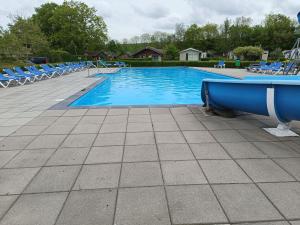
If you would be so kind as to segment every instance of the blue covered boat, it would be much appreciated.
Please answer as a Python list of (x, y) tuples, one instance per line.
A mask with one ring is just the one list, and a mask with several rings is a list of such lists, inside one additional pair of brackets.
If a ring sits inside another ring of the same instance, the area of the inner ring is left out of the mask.
[(242, 80), (212, 79), (207, 79), (203, 80), (201, 97), (206, 107), (214, 110), (223, 111), (233, 110), (234, 111), (241, 111), (260, 115), (269, 116), (277, 120), (279, 125), (276, 129), (271, 128), (265, 129), (269, 132), (277, 136), (296, 136), (296, 134), (289, 130), (288, 123), (293, 120), (300, 120), (300, 78), (297, 76), (284, 76), (284, 80), (279, 76), (266, 76), (269, 78), (263, 77), (247, 77)]

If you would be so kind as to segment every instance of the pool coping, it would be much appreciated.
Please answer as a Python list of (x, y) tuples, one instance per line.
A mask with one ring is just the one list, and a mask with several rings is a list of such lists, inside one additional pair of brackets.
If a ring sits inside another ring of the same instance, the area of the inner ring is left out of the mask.
[[(104, 76), (96, 77), (97, 74), (93, 74), (88, 77), (89, 78), (100, 78), (90, 85), (67, 98), (60, 102), (52, 106), (47, 110), (56, 110), (77, 109), (84, 109), (111, 108), (155, 108), (186, 107), (201, 107), (204, 105), (202, 104), (161, 104), (157, 105), (153, 104), (147, 105), (125, 105), (103, 106), (70, 106), (70, 104), (84, 95), (92, 89), (103, 82), (108, 79), (108, 78)], [(214, 73), (192, 67), (182, 66), (184, 67), (202, 71), (213, 74)], [(237, 79), (236, 77), (230, 76), (224, 74), (220, 74), (220, 75)], [(142, 67), (145, 68), (159, 68), (161, 67)], [(122, 68), (119, 68), (121, 69), (117, 71), (113, 73), (115, 73), (119, 72)], [(142, 68), (140, 67), (129, 67), (132, 68)], [(108, 73), (103, 73), (103, 75), (107, 74)], [(163, 67), (161, 68), (166, 68), (167, 67)], [(177, 68), (180, 67), (179, 65)]]

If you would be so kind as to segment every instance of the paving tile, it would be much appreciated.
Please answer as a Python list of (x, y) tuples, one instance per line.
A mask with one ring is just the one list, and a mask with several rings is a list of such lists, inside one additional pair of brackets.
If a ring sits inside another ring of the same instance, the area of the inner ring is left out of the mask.
[(72, 147), (77, 148), (84, 147), (88, 147), (92, 146), (93, 143), (96, 137), (96, 134), (73, 134), (68, 136), (62, 145), (62, 147)]
[(189, 131), (202, 130), (206, 130), (206, 128), (200, 123), (202, 122), (197, 121), (199, 122), (179, 122), (178, 124), (181, 130)]
[(199, 162), (210, 183), (250, 183), (251, 181), (238, 165), (232, 160), (199, 160)]
[(126, 123), (128, 118), (128, 116), (126, 115), (121, 115), (117, 116), (106, 116), (105, 120), (104, 121), (105, 125), (107, 123)]
[(67, 196), (67, 193), (44, 193), (44, 194), (22, 195), (6, 215), (0, 223), (2, 225), (46, 225), (54, 225), (56, 218), (60, 211)]
[(54, 124), (53, 122), (53, 125), (75, 125), (80, 121), (81, 117), (79, 116), (75, 116), (71, 117), (61, 117), (56, 120)]
[(179, 129), (179, 128), (175, 122), (154, 122), (153, 125), (154, 131), (178, 131)]
[(189, 160), (194, 159), (194, 157), (188, 145), (186, 144), (158, 144), (158, 148), (159, 152), (160, 160)]
[(11, 168), (30, 167), (39, 167), (43, 166), (56, 149), (42, 149), (40, 150), (27, 150), (23, 151), (19, 154), (4, 167), (6, 168)]
[(0, 125), (0, 136), (7, 136), (15, 132), (20, 126), (9, 126), (1, 127)]
[(85, 124), (87, 125), (81, 124), (79, 124), (72, 130), (72, 134), (89, 134), (98, 133), (100, 129), (100, 126), (102, 125), (94, 124)]
[(56, 148), (60, 146), (64, 139), (65, 139), (66, 135), (42, 135), (40, 136), (39, 136), (26, 147), (28, 149), (35, 149), (52, 148)]
[(16, 137), (7, 137), (1, 140), (0, 143), (0, 150), (21, 150), (25, 148), (36, 136), (20, 136)]
[(127, 128), (127, 132), (142, 132), (153, 131), (153, 128), (151, 123), (128, 123)]
[(131, 225), (147, 225), (151, 224), (160, 225), (170, 225), (170, 219), (168, 214), (168, 210), (164, 191), (162, 187), (146, 187), (144, 188), (130, 188), (120, 189), (119, 191), (117, 203), (116, 214), (114, 224)]
[(18, 195), (11, 195), (7, 196), (0, 196), (0, 218), (1, 218), (13, 203), (16, 199), (17, 199)]
[(293, 225), (300, 225), (300, 220), (298, 221), (291, 221), (289, 222)]
[(170, 108), (170, 112), (171, 110), (172, 114), (177, 115), (187, 114), (191, 114), (192, 113), (190, 109), (186, 107), (176, 107), (174, 108)]
[(107, 115), (128, 115), (129, 111), (129, 109), (125, 108), (120, 109), (116, 108), (112, 108), (111, 110), (110, 108)]
[(89, 116), (87, 115), (92, 116), (96, 116), (100, 115), (105, 116), (107, 114), (108, 110), (109, 109), (104, 109), (105, 108), (101, 109), (89, 109), (87, 113), (84, 115)]
[(47, 127), (48, 126), (23, 126), (21, 127), (13, 133), (10, 135), (15, 136), (32, 135), (38, 135), (42, 133)]
[(105, 117), (103, 116), (84, 116), (84, 118), (83, 116), (78, 124), (83, 125), (99, 125), (103, 123)]
[(155, 185), (163, 185), (162, 178), (160, 167), (158, 162), (140, 162), (138, 163), (124, 163), (122, 169), (121, 181), (120, 186), (125, 187), (150, 186)]
[(128, 123), (151, 123), (151, 119), (150, 115), (129, 115), (128, 119)]
[(150, 114), (150, 112), (149, 108), (131, 108), (129, 112), (129, 115), (141, 115), (146, 114), (146, 115)]
[(151, 117), (153, 123), (164, 122), (175, 122), (175, 121), (172, 115), (170, 114), (152, 114)]
[(235, 225), (289, 225), (289, 223), (284, 221), (274, 221), (272, 222), (266, 222), (250, 223), (239, 223)]
[(254, 129), (252, 130), (239, 130), (239, 132), (243, 137), (249, 141), (255, 142), (256, 141), (276, 141), (276, 138), (274, 137), (270, 134), (263, 130), (259, 129), (254, 130)]
[(228, 155), (221, 146), (220, 144), (216, 143), (202, 143), (200, 144), (190, 144), (191, 149), (195, 155), (197, 159), (229, 159), (230, 157)]
[(241, 159), (236, 161), (238, 162), (238, 163), (249, 176), (256, 182), (267, 182), (286, 181), (294, 181), (294, 178), (293, 178), (271, 160), (269, 159)]
[(3, 166), (9, 161), (17, 154), (20, 152), (18, 151), (0, 151), (0, 169)]
[(202, 184), (207, 183), (207, 182), (199, 166), (196, 161), (170, 161), (166, 162), (161, 162), (163, 176), (166, 184), (169, 185), (192, 184)]
[(286, 145), (284, 143), (276, 142), (254, 142), (255, 147), (256, 146), (267, 155), (272, 158), (276, 158), (291, 157), (300, 157), (300, 154), (292, 150)]
[(170, 211), (173, 223), (176, 224), (187, 224), (222, 223), (226, 223), (227, 221), (226, 217), (223, 212), (219, 204), (212, 191), (208, 185), (194, 185), (188, 186), (170, 186), (166, 187), (169, 204)]
[(48, 161), (46, 165), (74, 165), (83, 164), (84, 161), (89, 151), (89, 148), (60, 148), (54, 153)]
[(286, 159), (275, 159), (276, 162), (287, 171), (295, 177), (296, 177), (297, 180), (300, 181), (300, 158), (288, 158)]
[(0, 178), (1, 176), (0, 183), (0, 193), (1, 195), (12, 194), (20, 194), (36, 173), (38, 172), (39, 168), (21, 168), (19, 169), (1, 169), (0, 172)]
[(68, 110), (63, 114), (64, 118), (66, 116), (80, 116), (84, 115), (87, 111), (87, 109), (70, 109), (72, 110)]
[(252, 143), (248, 142), (237, 142), (235, 143), (222, 143), (222, 145), (232, 157), (236, 159), (243, 158), (267, 158), (268, 156), (256, 148)]
[(107, 133), (103, 134), (99, 134), (96, 139), (94, 143), (94, 146), (101, 146), (118, 145), (124, 145), (125, 139), (125, 133)]
[(102, 163), (121, 162), (122, 160), (123, 150), (123, 146), (108, 146), (106, 147), (93, 147), (90, 152), (85, 162), (85, 164), (93, 164)]
[(279, 213), (272, 205), (258, 188), (253, 184), (227, 184), (225, 185), (214, 185), (213, 188), (218, 198), (231, 222), (242, 222), (259, 221), (276, 220), (283, 219)]
[(124, 153), (124, 162), (129, 162), (148, 161), (157, 161), (158, 159), (157, 150), (155, 145), (138, 145), (134, 146), (125, 146)]
[(100, 130), (100, 133), (111, 133), (126, 132), (126, 129), (127, 123), (115, 123), (111, 124), (103, 124)]
[(187, 114), (183, 115), (174, 115), (175, 119), (178, 123), (183, 122), (193, 122), (197, 123), (199, 122), (196, 117), (192, 114)]
[(222, 121), (212, 120), (210, 121), (204, 121), (202, 122), (207, 129), (210, 130), (225, 130), (232, 129), (229, 125), (228, 123)]
[(65, 110), (47, 110), (45, 111), (39, 115), (40, 117), (59, 116), (63, 115), (65, 112)]
[(73, 189), (76, 190), (87, 189), (108, 188), (115, 188), (118, 186), (118, 182), (120, 173), (121, 165), (119, 164), (102, 164), (100, 165), (87, 165), (83, 166), (82, 170), (77, 180)]
[(167, 143), (173, 144), (171, 143), (186, 143), (186, 142), (183, 136), (180, 132), (155, 132), (156, 140), (158, 144), (164, 143), (168, 144)]
[(211, 131), (211, 134), (215, 137), (217, 141), (222, 142), (242, 142), (247, 140), (235, 130), (214, 130), (216, 131)]
[(154, 136), (153, 132), (140, 132), (138, 133), (127, 133), (126, 136), (126, 140), (125, 144), (128, 145), (136, 145), (151, 144), (155, 144)]
[(263, 191), (274, 204), (287, 219), (300, 219), (300, 183), (296, 182), (289, 182), (287, 183), (271, 183), (259, 184), (260, 188), (262, 188)]
[(104, 225), (109, 224), (113, 224), (113, 218), (115, 203), (116, 194), (116, 190), (83, 190), (79, 191), (72, 191), (69, 196), (61, 213), (56, 224), (59, 225), (71, 225), (98, 224), (102, 224)]
[(69, 134), (71, 132), (75, 125), (59, 125), (55, 124), (50, 126), (45, 130), (44, 129), (43, 134), (58, 134), (56, 135), (63, 134)]
[(153, 114), (170, 114), (170, 109), (168, 108), (164, 108), (158, 107), (160, 108), (150, 108), (150, 113)]
[(35, 126), (48, 126), (54, 123), (59, 117), (53, 116), (49, 117), (46, 117), (48, 118), (42, 117), (37, 117), (28, 122), (26, 125)]
[(189, 144), (190, 143), (204, 143), (215, 142), (214, 138), (210, 135), (208, 131), (183, 131), (183, 133)]
[(27, 188), (26, 187), (25, 193), (32, 193), (47, 192), (68, 191), (70, 190), (79, 172), (80, 168), (80, 166), (57, 166), (55, 167), (46, 167), (42, 168), (38, 174), (34, 178)]

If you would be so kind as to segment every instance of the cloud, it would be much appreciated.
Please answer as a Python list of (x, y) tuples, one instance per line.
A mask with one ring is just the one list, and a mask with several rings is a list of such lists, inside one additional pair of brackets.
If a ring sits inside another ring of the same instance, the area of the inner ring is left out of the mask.
[[(120, 40), (144, 33), (152, 33), (156, 31), (172, 32), (176, 23), (183, 23), (187, 25), (194, 23), (201, 25), (208, 23), (214, 23), (221, 24), (227, 18), (233, 20), (237, 17), (244, 16), (252, 18), (254, 24), (261, 23), (267, 13), (281, 13), (296, 19), (296, 15), (300, 9), (300, 0), (232, 0), (138, 0), (80, 0), (97, 9), (97, 13), (103, 17), (107, 25), (110, 37), (114, 39)], [(39, 6), (44, 3), (49, 2), (48, 0), (0, 0), (0, 5), (5, 6), (1, 8), (0, 15), (0, 26), (5, 26), (10, 20), (7, 15), (14, 15), (18, 14), (24, 16), (29, 16), (34, 12), (34, 8)], [(62, 3), (63, 0), (49, 0), (57, 3)]]
[(157, 6), (144, 7), (140, 7), (133, 5), (132, 6), (133, 8), (136, 13), (142, 16), (154, 19), (164, 18), (164, 17), (168, 16), (169, 12), (170, 11), (166, 8), (162, 6)]

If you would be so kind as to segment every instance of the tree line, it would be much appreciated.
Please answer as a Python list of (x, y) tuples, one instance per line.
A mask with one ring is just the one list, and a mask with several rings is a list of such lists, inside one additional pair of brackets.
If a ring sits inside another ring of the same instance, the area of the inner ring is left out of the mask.
[[(296, 21), (282, 14), (270, 14), (266, 16), (261, 24), (253, 25), (251, 18), (240, 17), (233, 20), (226, 19), (222, 24), (218, 24), (210, 23), (202, 25), (193, 24), (188, 26), (181, 24), (176, 24), (175, 28), (173, 33), (169, 33), (157, 31), (152, 34), (146, 33), (122, 41), (112, 40), (108, 37), (107, 31), (107, 27), (102, 17), (98, 15), (96, 9), (81, 2), (70, 0), (72, 1), (65, 1), (61, 4), (51, 3), (44, 4), (37, 8), (31, 17), (27, 18), (16, 16), (6, 29), (0, 28), (0, 59), (7, 59), (18, 60), (27, 59), (32, 56), (47, 56), (52, 61), (59, 61), (75, 59), (79, 56), (83, 56), (86, 51), (107, 51), (119, 55), (136, 51), (140, 48), (148, 45), (164, 50), (167, 59), (176, 59), (179, 51), (190, 47), (205, 51), (212, 57), (221, 56), (225, 57), (234, 49), (245, 46), (254, 46), (270, 51), (270, 55), (275, 58), (282, 56), (282, 50), (290, 49), (297, 37), (300, 37), (299, 32), (299, 26)], [(255, 48), (248, 48), (253, 52)]]

